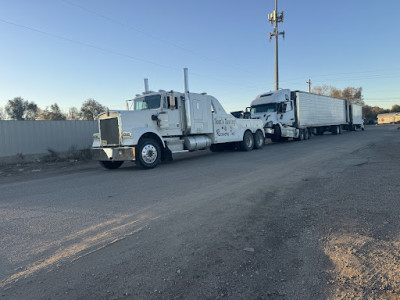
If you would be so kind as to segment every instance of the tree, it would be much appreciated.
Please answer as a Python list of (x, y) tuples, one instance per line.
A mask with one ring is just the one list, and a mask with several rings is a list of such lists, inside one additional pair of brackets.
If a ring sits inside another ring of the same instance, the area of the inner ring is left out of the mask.
[(105, 111), (106, 108), (95, 100), (91, 98), (90, 98), (83, 103), (80, 110), (81, 118), (84, 120), (95, 120), (100, 113)]
[(16, 120), (35, 120), (38, 110), (38, 106), (33, 102), (29, 102), (20, 97), (16, 97), (13, 99), (8, 101), (7, 105), (5, 107), (6, 112), (11, 119)]
[(46, 106), (46, 109), (40, 112), (39, 117), (38, 119), (43, 120), (66, 120), (66, 116), (62, 113), (57, 103), (55, 103), (50, 106), (50, 108)]
[(384, 109), (377, 106), (371, 107), (373, 106), (365, 105), (364, 104), (362, 111), (363, 111), (363, 115), (366, 124), (372, 124), (376, 123), (377, 119), (377, 115), (380, 114), (384, 113), (388, 113), (389, 111), (388, 109)]
[(335, 97), (341, 96), (341, 92), (333, 86), (324, 85), (322, 86), (316, 86), (312, 89), (312, 93), (326, 96)]
[(1, 106), (0, 109), (0, 120), (4, 120), (6, 117), (4, 111), (4, 110)]
[(80, 114), (77, 108), (75, 107), (70, 107), (67, 114), (67, 119), (70, 120), (80, 120), (81, 118)]
[(332, 86), (328, 86), (324, 85), (325, 86), (318, 86), (314, 87), (312, 91), (313, 93), (342, 99), (347, 100), (351, 103), (364, 105), (365, 104), (363, 100), (362, 91), (362, 87), (357, 88), (353, 87), (346, 87), (343, 91)]
[(400, 112), (400, 105), (396, 104), (392, 106), (391, 111), (392, 112)]
[(365, 104), (363, 100), (362, 91), (362, 87), (357, 88), (351, 87), (346, 87), (342, 92), (342, 96), (341, 98), (349, 101), (350, 103), (363, 105)]

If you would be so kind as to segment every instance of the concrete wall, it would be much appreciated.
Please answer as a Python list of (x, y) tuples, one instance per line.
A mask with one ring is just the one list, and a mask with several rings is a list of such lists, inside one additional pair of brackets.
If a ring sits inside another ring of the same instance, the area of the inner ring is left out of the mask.
[(0, 120), (0, 158), (14, 156), (18, 153), (25, 155), (45, 154), (49, 148), (59, 152), (68, 151), (73, 146), (80, 150), (91, 147), (93, 133), (98, 132), (98, 126), (97, 121), (41, 121), (37, 120), (33, 121), (22, 121)]

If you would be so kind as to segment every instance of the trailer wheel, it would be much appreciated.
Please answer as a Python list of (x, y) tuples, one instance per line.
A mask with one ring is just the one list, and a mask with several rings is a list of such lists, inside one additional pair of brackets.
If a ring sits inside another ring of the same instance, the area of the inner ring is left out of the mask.
[(338, 125), (337, 127), (335, 124), (335, 126), (331, 126), (331, 133), (334, 135), (338, 135), (340, 130)]
[(161, 157), (161, 148), (158, 142), (156, 141), (152, 138), (145, 138), (140, 141), (138, 146), (136, 149), (136, 156), (137, 154), (136, 160), (136, 164), (140, 167), (144, 169), (150, 169), (155, 167), (160, 163)]
[(102, 165), (104, 168), (109, 169), (116, 169), (120, 167), (123, 163), (125, 161), (99, 161), (100, 165)]
[(254, 140), (253, 135), (250, 131), (246, 131), (244, 134), (243, 139), (244, 140), (240, 142), (240, 149), (243, 151), (250, 151), (253, 149), (254, 145)]
[(263, 134), (260, 130), (257, 130), (255, 134), (254, 135), (254, 147), (255, 149), (259, 149), (263, 147), (265, 142), (265, 138)]
[(337, 134), (342, 134), (342, 126), (341, 125), (337, 126), (339, 127), (339, 133)]

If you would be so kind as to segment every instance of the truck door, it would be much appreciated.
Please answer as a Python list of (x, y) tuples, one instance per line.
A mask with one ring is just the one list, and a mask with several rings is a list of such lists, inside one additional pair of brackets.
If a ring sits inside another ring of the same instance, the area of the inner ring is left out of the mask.
[(169, 136), (178, 135), (182, 134), (182, 127), (181, 118), (179, 110), (179, 105), (177, 95), (171, 93), (164, 96), (163, 101), (163, 110), (159, 113), (158, 117), (160, 121), (160, 126), (162, 136)]
[(294, 104), (293, 101), (286, 101), (281, 103), (280, 104), (278, 109), (279, 117), (279, 121), (280, 123), (285, 125), (292, 126), (295, 122)]

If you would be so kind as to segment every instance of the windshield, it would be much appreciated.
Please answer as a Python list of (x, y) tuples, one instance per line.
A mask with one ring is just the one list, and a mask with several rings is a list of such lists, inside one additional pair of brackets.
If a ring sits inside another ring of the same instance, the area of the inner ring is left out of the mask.
[(161, 95), (150, 95), (144, 97), (138, 98), (134, 100), (134, 110), (136, 111), (140, 110), (155, 109), (160, 108)]
[(277, 104), (275, 103), (269, 103), (267, 104), (255, 105), (251, 107), (251, 112), (252, 114), (256, 113), (271, 112), (276, 112)]

